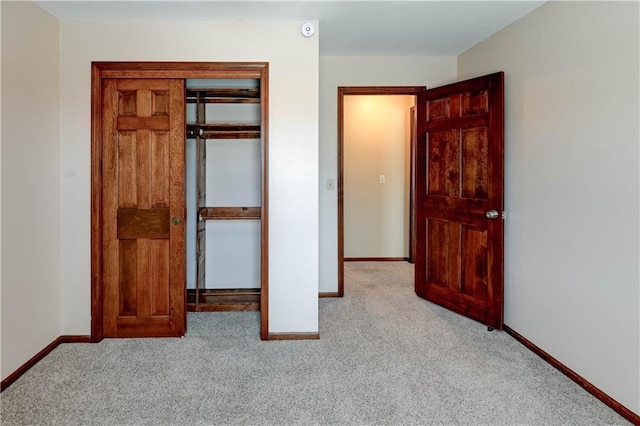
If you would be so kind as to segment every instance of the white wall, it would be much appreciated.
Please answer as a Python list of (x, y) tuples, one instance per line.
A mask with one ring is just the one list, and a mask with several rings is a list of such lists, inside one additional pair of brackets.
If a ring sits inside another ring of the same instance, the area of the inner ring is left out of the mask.
[(1, 375), (4, 379), (60, 335), (60, 204), (59, 71), (58, 46), (59, 26), (57, 20), (30, 2), (2, 2), (2, 163), (1, 167), (2, 219), (2, 321)]
[[(260, 220), (212, 220), (206, 222), (206, 263), (205, 276), (206, 288), (260, 288)], [(206, 203), (208, 207), (241, 206), (249, 207), (261, 205), (261, 171), (260, 140), (242, 139), (244, 140), (207, 140), (207, 174)]]
[(455, 81), (457, 72), (457, 59), (452, 57), (370, 57), (320, 56), (320, 191), (319, 195), (320, 229), (319, 262), (320, 271), (319, 280), (319, 292), (337, 292), (337, 191), (326, 190), (326, 179), (337, 179), (337, 86), (421, 86), (434, 87)]
[(106, 21), (62, 21), (60, 29), (62, 171), (64, 176), (62, 184), (62, 328), (63, 334), (88, 334), (90, 329), (90, 61), (266, 61), (270, 63), (269, 86), (269, 232), (269, 332), (317, 332), (318, 326), (318, 34), (308, 40), (300, 35), (298, 22), (284, 22), (274, 23), (145, 21), (119, 22)]
[(640, 414), (639, 226), (639, 36), (638, 3), (550, 2), (460, 56), (458, 66), (461, 79), (504, 69), (506, 82), (506, 210), (505, 323), (630, 409)]
[[(405, 196), (410, 168), (409, 157), (411, 133), (410, 124), (410, 109), (414, 103), (414, 96), (400, 95), (348, 95), (344, 99), (344, 257), (408, 257), (409, 251), (408, 225), (410, 216), (408, 200)], [(384, 176), (385, 183), (380, 183), (380, 175)]]

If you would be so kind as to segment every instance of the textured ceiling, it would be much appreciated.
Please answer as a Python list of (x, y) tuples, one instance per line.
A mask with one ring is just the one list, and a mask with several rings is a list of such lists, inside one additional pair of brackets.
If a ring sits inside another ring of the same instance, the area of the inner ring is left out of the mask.
[(241, 1), (215, 1), (37, 1), (40, 6), (63, 21), (91, 19), (205, 20), (220, 21), (296, 21), (319, 20), (320, 53), (324, 55), (458, 55), (541, 5), (545, 1)]

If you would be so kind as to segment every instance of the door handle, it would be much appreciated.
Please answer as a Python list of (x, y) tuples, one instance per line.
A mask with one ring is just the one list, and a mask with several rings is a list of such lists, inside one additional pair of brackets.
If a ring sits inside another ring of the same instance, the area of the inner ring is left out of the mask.
[(490, 210), (486, 212), (485, 215), (488, 219), (496, 219), (500, 216), (499, 215), (498, 211), (494, 210)]
[(173, 225), (179, 225), (181, 221), (182, 220), (178, 217), (176, 216), (172, 218), (171, 221)]

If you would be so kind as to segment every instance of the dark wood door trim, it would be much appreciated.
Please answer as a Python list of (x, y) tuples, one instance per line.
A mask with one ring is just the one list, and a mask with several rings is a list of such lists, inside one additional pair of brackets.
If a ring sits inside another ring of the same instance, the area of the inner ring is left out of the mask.
[(269, 131), (268, 127), (269, 119), (269, 82), (268, 63), (264, 63), (260, 65), (260, 81), (261, 115), (261, 163), (262, 167), (261, 178), (262, 182), (261, 195), (261, 256), (260, 260), (261, 264), (261, 321), (260, 336), (263, 341), (269, 339), (269, 291), (268, 272), (269, 250), (268, 243), (269, 239), (268, 194), (269, 159), (268, 150), (268, 141)]
[(104, 300), (102, 272), (103, 272), (102, 245), (103, 238), (102, 207), (102, 107), (101, 103), (102, 93), (102, 80), (108, 78), (175, 78), (179, 79), (196, 78), (255, 78), (260, 79), (262, 121), (261, 126), (262, 183), (261, 224), (261, 326), (260, 335), (263, 340), (269, 338), (268, 318), (268, 99), (268, 62), (233, 63), (229, 62), (93, 62), (91, 74), (91, 231), (91, 342), (98, 342), (104, 338), (103, 316)]
[[(338, 293), (339, 297), (344, 296), (344, 183), (343, 185), (344, 170), (344, 96), (349, 95), (415, 95), (427, 89), (423, 86), (356, 86), (350, 87), (340, 86), (338, 89), (338, 145), (337, 149), (338, 163), (338, 175), (337, 179), (338, 195)], [(414, 188), (412, 184), (411, 189), (411, 206), (413, 209)], [(414, 229), (410, 229), (410, 236), (414, 231)], [(412, 159), (411, 164), (413, 168), (414, 162)], [(410, 155), (414, 158), (414, 151)], [(409, 171), (413, 177), (413, 170)], [(412, 150), (416, 149), (412, 146)]]
[(410, 140), (410, 148), (411, 156), (410, 165), (411, 169), (410, 176), (410, 208), (409, 206), (410, 214), (410, 223), (409, 227), (410, 231), (409, 236), (409, 256), (407, 260), (408, 262), (413, 264), (415, 262), (416, 250), (416, 234), (415, 230), (416, 224), (416, 211), (414, 195), (416, 186), (415, 177), (415, 172), (416, 158), (415, 154), (416, 150), (417, 134), (417, 121), (416, 116), (417, 112), (416, 105), (410, 109), (410, 127), (411, 131)]

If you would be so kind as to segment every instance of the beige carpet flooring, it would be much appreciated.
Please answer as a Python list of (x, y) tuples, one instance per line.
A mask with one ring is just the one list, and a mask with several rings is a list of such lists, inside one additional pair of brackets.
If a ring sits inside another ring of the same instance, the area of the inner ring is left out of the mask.
[(503, 332), (490, 332), (483, 326), (416, 297), (413, 288), (413, 266), (402, 262), (360, 262), (346, 264), (345, 298), (320, 300), (320, 341), (259, 341), (259, 313), (189, 313), (187, 335), (182, 339), (109, 339), (97, 344), (64, 344), (55, 350), (0, 395), (2, 425), (242, 425), (432, 425), (587, 425), (626, 424), (625, 420)]

